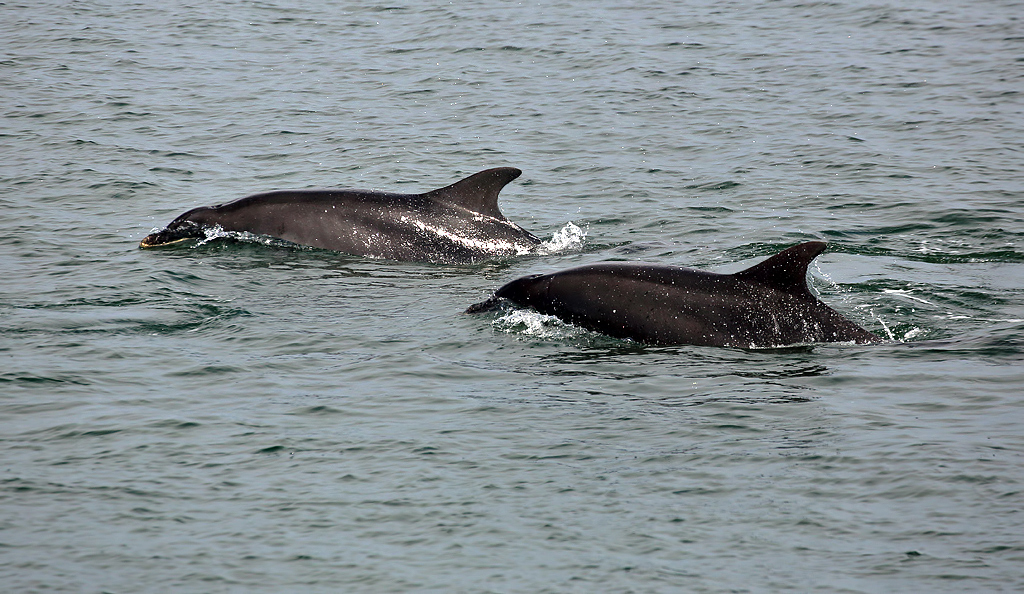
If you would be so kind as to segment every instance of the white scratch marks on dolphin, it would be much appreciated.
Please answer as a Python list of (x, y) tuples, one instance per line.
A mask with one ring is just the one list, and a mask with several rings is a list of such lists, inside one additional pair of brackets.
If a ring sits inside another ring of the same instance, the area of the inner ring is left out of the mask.
[(402, 216), (402, 222), (410, 223), (421, 231), (438, 237), (442, 237), (452, 242), (474, 250), (480, 250), (490, 254), (505, 254), (524, 255), (530, 253), (535, 246), (519, 244), (505, 240), (481, 239), (460, 235), (450, 230), (430, 225), (421, 221)]

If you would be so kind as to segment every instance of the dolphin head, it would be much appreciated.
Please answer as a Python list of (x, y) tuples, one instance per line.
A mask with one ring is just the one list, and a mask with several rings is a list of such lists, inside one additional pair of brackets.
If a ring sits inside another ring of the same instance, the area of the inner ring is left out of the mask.
[(481, 313), (496, 309), (500, 304), (502, 300), (507, 300), (520, 305), (527, 306), (538, 303), (540, 299), (546, 296), (549, 283), (544, 279), (546, 275), (536, 274), (517, 279), (501, 287), (487, 300), (470, 306), (464, 313)]
[(497, 290), (494, 295), (495, 298), (503, 298), (518, 304), (528, 306), (533, 305), (541, 299), (546, 298), (549, 285), (548, 279), (546, 275), (534, 274), (517, 279), (508, 283)]
[(161, 231), (146, 236), (140, 243), (140, 248), (150, 248), (166, 246), (179, 243), (190, 239), (203, 238), (205, 235), (201, 226), (191, 221), (185, 221), (180, 222), (176, 221), (171, 223), (168, 227)]

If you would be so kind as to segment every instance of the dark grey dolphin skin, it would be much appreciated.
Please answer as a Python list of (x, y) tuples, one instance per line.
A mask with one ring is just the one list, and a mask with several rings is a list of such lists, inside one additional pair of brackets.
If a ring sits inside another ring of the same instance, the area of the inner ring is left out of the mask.
[(245, 232), (269, 236), (298, 244), (376, 258), (439, 263), (467, 263), (528, 253), (541, 243), (539, 239), (503, 216), (498, 207), (498, 195), (502, 188), (521, 174), (519, 169), (504, 167), (482, 171), (446, 187), (421, 194), (400, 194), (361, 190), (329, 189), (275, 191), (257, 194), (216, 206), (195, 208), (179, 216), (164, 229), (143, 239), (139, 247), (150, 248), (173, 244), (189, 239), (207, 237), (207, 231)]
[(875, 343), (882, 339), (841, 316), (810, 293), (806, 279), (808, 264), (827, 247), (824, 242), (808, 242), (794, 246), (746, 270), (733, 274), (719, 274), (680, 267), (637, 263), (600, 263), (548, 274), (523, 277), (504, 285), (488, 300), (470, 307), (465, 313), (474, 313), (493, 309), (504, 299), (580, 326), (616, 337), (657, 345), (695, 345), (749, 348), (767, 348), (798, 344), (830, 342)]

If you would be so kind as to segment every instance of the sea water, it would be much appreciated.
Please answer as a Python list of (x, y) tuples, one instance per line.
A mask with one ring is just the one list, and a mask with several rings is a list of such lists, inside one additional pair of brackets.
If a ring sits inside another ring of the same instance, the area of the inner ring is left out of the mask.
[[(0, 5), (0, 81), (0, 581), (9, 592), (990, 592), (1024, 590), (1024, 96), (1024, 4), (1014, 1), (858, 2), (426, 2), (386, 4), (268, 1), (103, 3), (39, 1)], [(732, 273), (807, 239), (830, 245), (811, 267), (811, 288), (832, 308), (886, 339), (884, 345), (821, 345), (775, 350), (648, 346), (602, 336), (523, 309), (464, 316), (463, 310), (513, 278), (601, 261), (642, 261)], [(372, 260), (269, 242), (213, 242), (161, 250), (139, 250), (138, 241), (186, 210), (272, 189), (340, 187), (423, 193), (496, 165), (525, 171), (500, 194), (504, 214), (548, 243), (535, 254), (470, 266), (442, 266)]]

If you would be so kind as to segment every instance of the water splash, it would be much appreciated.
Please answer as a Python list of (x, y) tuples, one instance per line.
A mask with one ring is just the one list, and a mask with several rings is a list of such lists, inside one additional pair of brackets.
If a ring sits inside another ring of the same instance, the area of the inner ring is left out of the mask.
[(560, 229), (553, 234), (551, 239), (543, 242), (536, 250), (536, 254), (545, 255), (562, 254), (582, 250), (587, 236), (587, 227), (582, 228), (570, 220)]
[(524, 309), (511, 309), (492, 320), (492, 327), (499, 331), (520, 336), (549, 339), (559, 339), (570, 338), (585, 334), (586, 330), (567, 323), (555, 316), (542, 314), (532, 310)]
[(883, 289), (881, 293), (902, 297), (914, 301), (930, 305), (936, 305), (925, 299), (912, 295), (910, 290), (887, 289)]
[(895, 341), (899, 340), (895, 336), (893, 332), (885, 321), (880, 314), (876, 314), (873, 310), (868, 310), (872, 318), (879, 322), (886, 333), (889, 339), (890, 340)]
[(920, 336), (927, 334), (927, 330), (917, 327), (915, 327), (905, 332), (902, 341), (904, 342), (912, 340)]
[(311, 247), (293, 243), (285, 240), (265, 235), (256, 234), (246, 231), (230, 231), (224, 230), (222, 226), (218, 225), (210, 228), (203, 228), (204, 237), (198, 240), (193, 247), (200, 247), (219, 239), (230, 239), (246, 243), (254, 243), (268, 246), (285, 247), (311, 250)]
[(202, 230), (205, 236), (196, 243), (196, 246), (201, 246), (216, 240), (217, 239), (227, 237), (237, 236), (237, 234), (233, 234), (224, 230), (222, 226), (216, 224), (216, 226), (204, 228)]

